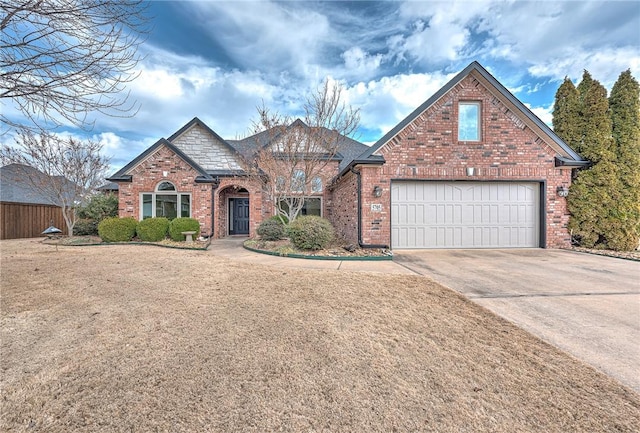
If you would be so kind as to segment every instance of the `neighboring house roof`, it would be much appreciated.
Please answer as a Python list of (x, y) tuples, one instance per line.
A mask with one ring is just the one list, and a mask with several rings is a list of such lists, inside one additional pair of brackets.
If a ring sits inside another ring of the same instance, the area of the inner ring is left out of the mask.
[(560, 138), (542, 121), (510, 92), (475, 60), (392, 129), (373, 145), (355, 159), (363, 163), (379, 161), (380, 156), (375, 154), (378, 150), (392, 139), (419, 116), (445, 95), (468, 75), (473, 73), (491, 92), (495, 91), (498, 97), (508, 104), (509, 108), (515, 110), (522, 115), (527, 126), (540, 136), (546, 137), (545, 142), (551, 146), (558, 154), (558, 160), (562, 163), (556, 165), (577, 166), (583, 166), (589, 163)]
[(105, 192), (115, 191), (119, 191), (119, 186), (117, 183), (113, 182), (109, 182), (95, 189), (98, 191)]
[(215, 178), (213, 177), (196, 162), (182, 151), (164, 138), (162, 138), (139, 155), (128, 164), (109, 178), (106, 180), (113, 182), (129, 182), (133, 179), (130, 171), (152, 154), (162, 146), (165, 146), (181, 158), (188, 164), (200, 175), (196, 177), (196, 182), (201, 182), (205, 183), (210, 182), (214, 182)]
[[(25, 165), (15, 163), (0, 167), (0, 201), (29, 204), (59, 205), (54, 194), (47, 194), (45, 188), (50, 180), (47, 175), (32, 167)], [(42, 184), (43, 188), (37, 187), (33, 185), (30, 179)], [(56, 178), (64, 182), (71, 183), (62, 176), (56, 176)], [(73, 189), (72, 185), (69, 189)], [(37, 180), (42, 178), (42, 181)]]

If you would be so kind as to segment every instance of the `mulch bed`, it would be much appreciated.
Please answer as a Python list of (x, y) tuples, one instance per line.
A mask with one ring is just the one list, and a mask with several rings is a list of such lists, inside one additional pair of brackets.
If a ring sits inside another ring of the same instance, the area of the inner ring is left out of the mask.
[(393, 255), (390, 250), (378, 248), (361, 248), (356, 245), (342, 241), (335, 241), (326, 248), (318, 250), (302, 250), (297, 248), (291, 243), (289, 239), (284, 239), (276, 241), (268, 241), (257, 239), (250, 239), (245, 242), (245, 246), (254, 249), (281, 255), (292, 255), (290, 254), (318, 257), (384, 257)]
[(629, 260), (640, 261), (640, 251), (616, 251), (600, 249), (592, 249), (580, 247), (572, 247), (570, 250), (585, 253), (599, 255), (611, 257), (620, 258)]
[[(99, 245), (113, 245), (113, 243), (103, 242), (101, 238), (97, 236), (75, 236), (71, 237), (65, 236), (60, 236), (58, 237), (49, 237), (44, 239), (42, 243), (49, 244), (66, 246)], [(210, 239), (204, 240), (195, 239), (192, 243), (188, 244), (185, 242), (174, 241), (168, 238), (157, 242), (144, 242), (135, 237), (129, 244), (143, 244), (159, 246), (170, 248), (176, 248), (202, 250), (206, 250), (210, 243)], [(120, 243), (114, 243), (116, 244), (128, 244), (125, 242)]]

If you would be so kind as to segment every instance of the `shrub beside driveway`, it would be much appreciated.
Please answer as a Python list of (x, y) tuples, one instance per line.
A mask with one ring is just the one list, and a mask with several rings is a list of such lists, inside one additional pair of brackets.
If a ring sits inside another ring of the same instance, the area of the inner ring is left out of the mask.
[(249, 267), (198, 251), (161, 249), (145, 246), (56, 247), (29, 240), (0, 242), (2, 290), (1, 319), (2, 400), (0, 430), (65, 431), (388, 431), (632, 431), (640, 430), (640, 396), (480, 307), (423, 277)]

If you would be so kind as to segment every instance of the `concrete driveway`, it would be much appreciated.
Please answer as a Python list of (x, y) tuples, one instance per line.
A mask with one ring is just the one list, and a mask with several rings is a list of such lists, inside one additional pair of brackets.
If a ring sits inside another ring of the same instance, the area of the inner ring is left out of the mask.
[(527, 249), (506, 250), (394, 250), (394, 262), (458, 291), (479, 304), (611, 376), (640, 393), (640, 262), (561, 250)]

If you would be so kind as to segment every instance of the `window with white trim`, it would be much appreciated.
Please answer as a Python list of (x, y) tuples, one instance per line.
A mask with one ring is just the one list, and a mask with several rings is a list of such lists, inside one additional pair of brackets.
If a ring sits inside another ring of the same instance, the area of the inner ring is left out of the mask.
[(481, 107), (480, 102), (470, 102), (466, 101), (464, 102), (459, 102), (458, 107), (458, 141), (480, 141), (481, 137)]
[(177, 217), (191, 217), (191, 212), (190, 205), (191, 201), (191, 197), (190, 193), (182, 193), (177, 191), (174, 184), (167, 181), (163, 181), (158, 184), (154, 192), (148, 193), (141, 193), (141, 210), (140, 215), (142, 219), (154, 217), (165, 217), (171, 220)]
[(306, 176), (304, 170), (295, 170), (292, 177), (291, 184), (291, 192), (304, 192), (305, 190)]
[(312, 179), (311, 186), (311, 191), (314, 193), (318, 193), (322, 192), (323, 188), (322, 180), (321, 177), (317, 176)]
[[(322, 216), (322, 199), (319, 197), (310, 197), (304, 199), (304, 204), (300, 211), (300, 215), (311, 215)], [(280, 202), (280, 208), (287, 213), (289, 209), (287, 204), (284, 200)]]

